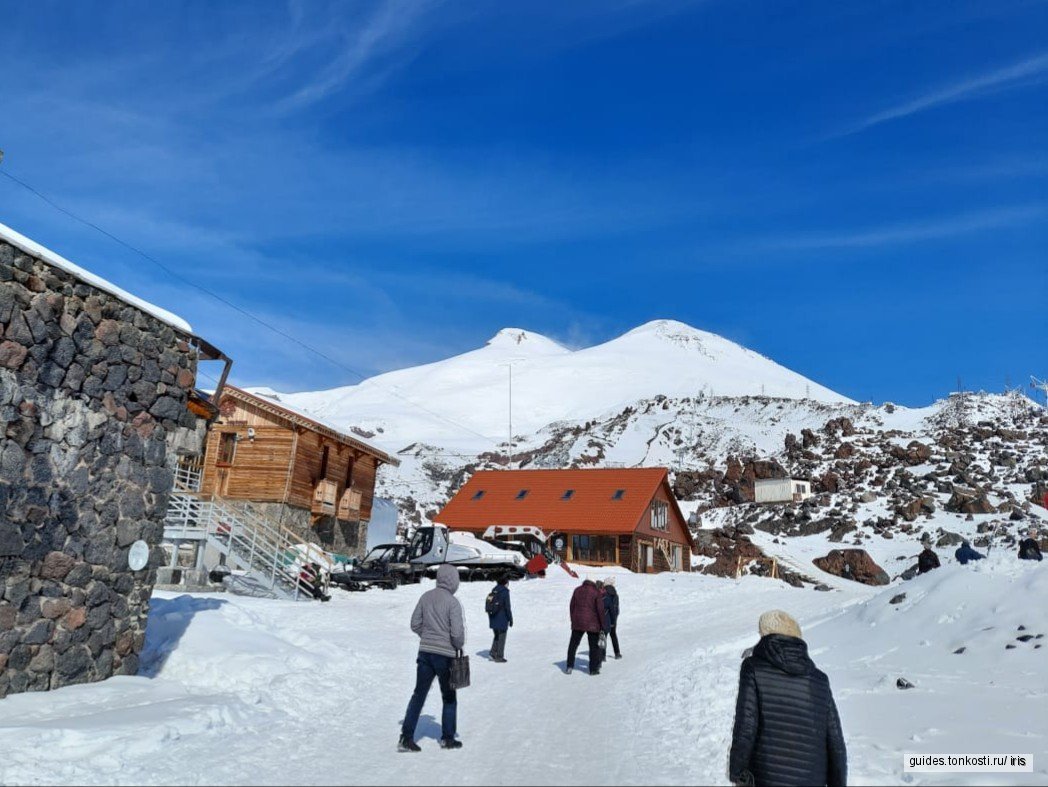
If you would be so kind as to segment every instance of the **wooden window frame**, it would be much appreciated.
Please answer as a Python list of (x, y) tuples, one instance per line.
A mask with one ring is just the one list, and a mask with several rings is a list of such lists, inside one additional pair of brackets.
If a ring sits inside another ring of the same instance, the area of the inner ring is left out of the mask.
[[(236, 432), (221, 432), (219, 435), (218, 456), (216, 462), (216, 467), (232, 467), (235, 461), (237, 451), (238, 435)], [(226, 446), (230, 444), (232, 445), (228, 460), (225, 460)]]
[(667, 502), (660, 500), (653, 500), (651, 504), (651, 529), (663, 532), (668, 532), (669, 528), (669, 506)]

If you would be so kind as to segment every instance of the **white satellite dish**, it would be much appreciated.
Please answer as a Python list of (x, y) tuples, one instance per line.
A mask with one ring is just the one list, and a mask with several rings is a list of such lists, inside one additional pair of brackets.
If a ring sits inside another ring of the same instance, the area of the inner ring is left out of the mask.
[(144, 569), (148, 563), (149, 555), (149, 545), (143, 540), (138, 540), (131, 545), (128, 555), (128, 562), (129, 566), (132, 571), (138, 571)]

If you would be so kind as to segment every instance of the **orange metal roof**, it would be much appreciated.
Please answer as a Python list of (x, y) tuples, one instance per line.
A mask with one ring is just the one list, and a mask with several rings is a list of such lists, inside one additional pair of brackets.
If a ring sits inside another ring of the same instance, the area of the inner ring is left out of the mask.
[[(557, 531), (572, 533), (632, 533), (661, 484), (667, 481), (666, 468), (631, 468), (627, 469), (529, 470), (477, 471), (438, 514), (436, 521), (453, 528), (480, 529), (493, 525), (537, 525), (548, 532)], [(620, 499), (615, 499), (616, 490), (625, 490)], [(563, 498), (567, 490), (574, 490), (569, 499)], [(520, 490), (527, 490), (527, 495), (518, 499)], [(679, 512), (671, 493), (672, 506)]]

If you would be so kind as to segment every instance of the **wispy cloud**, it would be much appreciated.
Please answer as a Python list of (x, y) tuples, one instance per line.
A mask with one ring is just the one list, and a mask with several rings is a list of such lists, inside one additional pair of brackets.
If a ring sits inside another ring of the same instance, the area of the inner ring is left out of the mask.
[(1018, 88), (1043, 80), (1048, 74), (1048, 53), (1041, 53), (1009, 65), (936, 88), (925, 93), (868, 116), (842, 129), (827, 135), (827, 139), (851, 135), (881, 124), (919, 113), (936, 107), (976, 98), (996, 92)]
[[(297, 43), (286, 44), (277, 63), (283, 64), (307, 48), (326, 42), (335, 55), (320, 67), (310, 78), (277, 104), (278, 111), (292, 111), (319, 101), (344, 88), (355, 77), (366, 77), (372, 88), (381, 77), (414, 58), (414, 49), (408, 45), (420, 31), (420, 22), (439, 4), (439, 0), (381, 0), (366, 17), (349, 26), (338, 24), (333, 20), (320, 31), (306, 29), (304, 36), (299, 36)], [(301, 28), (303, 12), (293, 3), (295, 26)]]
[(870, 248), (911, 243), (952, 237), (979, 231), (1025, 225), (1033, 220), (1048, 217), (1048, 203), (1005, 207), (967, 213), (947, 218), (900, 224), (842, 232), (812, 232), (759, 240), (752, 244), (746, 244), (749, 250), (810, 250), (844, 248)]

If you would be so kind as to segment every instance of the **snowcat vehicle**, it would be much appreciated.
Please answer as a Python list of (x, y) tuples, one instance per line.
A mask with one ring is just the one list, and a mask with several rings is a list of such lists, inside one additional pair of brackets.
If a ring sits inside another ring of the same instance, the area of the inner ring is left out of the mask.
[(402, 543), (391, 543), (375, 546), (358, 565), (349, 567), (344, 571), (332, 573), (331, 582), (347, 590), (363, 591), (372, 586), (394, 589), (402, 584), (417, 582), (421, 579), (422, 571), (408, 560), (409, 545)]
[(556, 561), (556, 555), (546, 546), (546, 536), (540, 528), (529, 526), (490, 526), (480, 539), (468, 532), (451, 531), (444, 525), (437, 523), (430, 526), (418, 527), (410, 543), (409, 558), (412, 564), (427, 572), (434, 571), (438, 565), (447, 563), (456, 566), (465, 580), (494, 580), (506, 573), (512, 578), (521, 578), (527, 574), (529, 561), (541, 554), (547, 563)]

